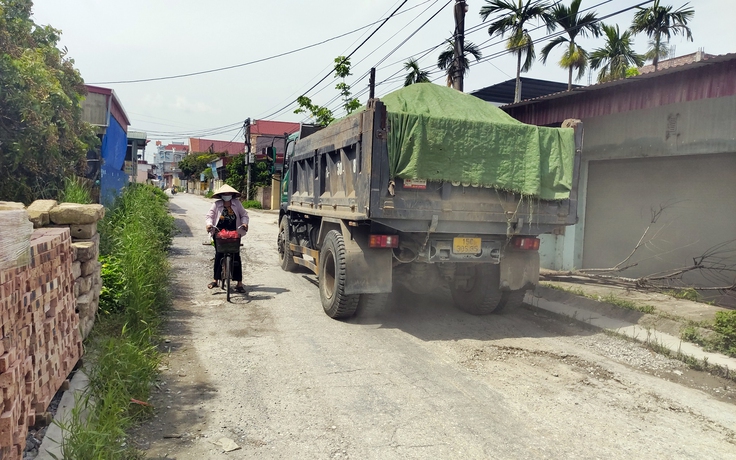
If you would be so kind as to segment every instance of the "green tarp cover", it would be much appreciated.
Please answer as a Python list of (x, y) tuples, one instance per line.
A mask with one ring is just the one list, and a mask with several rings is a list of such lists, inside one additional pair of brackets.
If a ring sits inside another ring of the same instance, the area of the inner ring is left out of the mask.
[(568, 199), (571, 188), (574, 157), (574, 133), (572, 129), (548, 128), (524, 124), (514, 119), (501, 110), (478, 98), (449, 88), (429, 83), (409, 85), (380, 99), (387, 107), (389, 127), (388, 150), (391, 175), (399, 178), (449, 181), (510, 191), (547, 200)]

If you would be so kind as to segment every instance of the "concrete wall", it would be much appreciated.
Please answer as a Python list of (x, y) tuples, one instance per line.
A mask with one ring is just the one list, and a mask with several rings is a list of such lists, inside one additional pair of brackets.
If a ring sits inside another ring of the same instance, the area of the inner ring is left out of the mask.
[[(564, 236), (545, 236), (542, 251), (546, 267), (559, 269), (588, 268), (606, 266), (614, 259), (623, 260), (633, 248), (629, 237), (619, 240), (610, 237), (623, 232), (629, 235), (643, 232), (641, 218), (632, 217), (632, 209), (648, 218), (650, 207), (678, 203), (670, 212), (665, 211), (663, 218), (677, 235), (675, 245), (698, 241), (691, 249), (694, 257), (704, 247), (709, 247), (721, 242), (723, 238), (736, 236), (732, 215), (736, 205), (733, 186), (736, 170), (736, 95), (667, 105), (655, 108), (584, 119), (585, 135), (580, 181), (579, 224), (567, 229)], [(683, 256), (648, 264), (647, 269), (666, 269), (684, 261)], [(684, 224), (693, 220), (705, 225)], [(589, 220), (587, 210), (595, 211)], [(592, 248), (606, 245), (606, 250)], [(585, 254), (586, 248), (594, 254)]]

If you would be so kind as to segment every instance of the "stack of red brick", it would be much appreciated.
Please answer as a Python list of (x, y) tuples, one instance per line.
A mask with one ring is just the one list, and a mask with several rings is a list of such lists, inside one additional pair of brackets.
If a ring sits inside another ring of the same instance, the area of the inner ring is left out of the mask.
[(60, 388), (79, 360), (83, 352), (73, 287), (71, 236), (69, 228), (44, 228), (33, 231), (30, 244), (30, 259), (27, 265), (0, 271), (0, 318), (2, 322), (0, 344), (0, 389), (2, 396), (0, 403), (0, 460), (21, 459), (29, 426), (34, 424), (36, 414), (45, 412), (53, 396)]

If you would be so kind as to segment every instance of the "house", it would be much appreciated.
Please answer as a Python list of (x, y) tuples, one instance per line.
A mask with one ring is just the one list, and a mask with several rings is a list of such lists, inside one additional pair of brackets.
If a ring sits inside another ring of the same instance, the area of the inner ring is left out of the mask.
[(82, 104), (83, 112), (83, 119), (94, 126), (101, 143), (100, 151), (89, 151), (87, 157), (87, 177), (95, 182), (99, 181), (99, 200), (104, 204), (109, 204), (129, 181), (129, 176), (125, 170), (125, 163), (128, 150), (128, 136), (127, 132), (130, 125), (129, 119), (118, 97), (112, 89), (88, 85), (85, 85), (88, 93)]
[(266, 159), (266, 148), (272, 147), (276, 148), (277, 164), (283, 164), (283, 156), (287, 136), (300, 130), (300, 123), (264, 120), (256, 120), (247, 126), (247, 131), (246, 135), (249, 140), (250, 149), (250, 153), (254, 155), (253, 160), (258, 161)]
[(154, 163), (156, 172), (161, 185), (165, 189), (180, 185), (179, 172), (178, 164), (189, 151), (189, 146), (181, 142), (176, 142), (165, 145), (160, 141), (156, 141), (156, 150), (154, 154)]
[(205, 152), (214, 153), (225, 153), (230, 156), (241, 154), (245, 152), (245, 142), (240, 142), (226, 141), (197, 138), (189, 138), (189, 142), (190, 152), (195, 153), (201, 153)]
[[(541, 252), (543, 266), (554, 269), (609, 268), (623, 261), (625, 265), (636, 264), (621, 275), (636, 277), (691, 266), (711, 250), (718, 259), (709, 261), (732, 267), (736, 264), (736, 141), (736, 53), (718, 56), (704, 56), (700, 59), (632, 77), (521, 101), (501, 108), (517, 119), (528, 124), (557, 126), (568, 117), (582, 119), (585, 129), (579, 189), (579, 223), (565, 230), (564, 235), (545, 235)], [(716, 271), (709, 272), (691, 271), (681, 276), (684, 283), (704, 286), (728, 285), (734, 281), (734, 272)], [(633, 257), (627, 258), (642, 240)]]

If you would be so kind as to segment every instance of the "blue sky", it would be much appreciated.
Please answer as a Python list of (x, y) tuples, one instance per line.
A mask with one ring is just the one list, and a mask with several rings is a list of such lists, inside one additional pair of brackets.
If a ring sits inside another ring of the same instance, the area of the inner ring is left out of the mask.
[[(280, 54), (349, 32), (386, 17), (404, 0), (272, 0), (268, 2), (248, 0), (167, 0), (129, 0), (123, 3), (97, 0), (35, 0), (34, 20), (62, 30), (61, 46), (66, 46), (87, 84), (167, 76), (235, 65)], [(378, 26), (374, 26), (301, 52), (253, 65), (186, 78), (129, 84), (100, 84), (115, 89), (135, 129), (148, 132), (151, 140), (184, 140), (188, 134), (241, 122), (247, 117), (261, 119), (285, 107), (328, 72), (335, 57), (348, 54)], [(355, 93), (368, 87), (368, 78), (359, 78), (377, 65), (377, 81), (390, 80), (376, 90), (379, 97), (401, 86), (402, 62), (442, 43), (454, 30), (452, 3), (440, 11), (447, 0), (411, 0), (353, 56), (353, 75), (347, 79)], [(696, 13), (690, 25), (695, 42), (685, 41), (680, 35), (671, 40), (677, 55), (692, 53), (703, 47), (708, 54), (736, 53), (736, 0), (695, 0), (690, 2)], [(486, 25), (469, 34), (465, 39), (485, 47), (483, 54), (494, 58), (472, 67), (465, 81), (465, 91), (471, 91), (515, 77), (515, 59), (504, 52), (502, 40), (489, 38)], [(538, 60), (526, 76), (566, 82), (568, 73), (556, 65), (560, 55), (556, 52), (545, 66)], [(583, 0), (583, 7), (593, 7), (600, 17), (639, 4), (642, 0)], [(339, 110), (339, 102), (331, 102), (337, 94), (331, 77), (308, 94), (316, 102)], [(485, 1), (469, 0), (466, 31), (482, 24), (478, 12)], [(633, 16), (633, 10), (604, 20), (627, 29)], [(286, 121), (307, 121), (290, 107), (271, 118)], [(434, 71), (439, 48), (420, 60), (420, 64)], [(436, 12), (440, 13), (389, 57), (385, 57)], [(579, 43), (590, 51), (603, 45), (603, 39), (588, 38)], [(237, 133), (237, 128), (208, 137), (230, 141)], [(643, 53), (647, 46), (646, 36), (636, 38), (636, 51)], [(547, 32), (542, 28), (531, 33), (536, 40), (544, 37)], [(686, 2), (662, 0), (678, 8)], [(438, 84), (445, 80), (437, 73)], [(545, 43), (537, 44), (538, 53)], [(587, 75), (580, 83), (588, 84)]]

